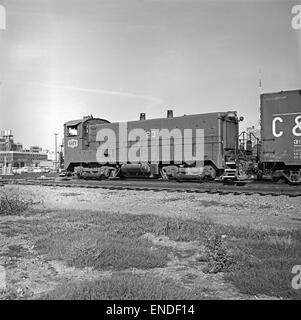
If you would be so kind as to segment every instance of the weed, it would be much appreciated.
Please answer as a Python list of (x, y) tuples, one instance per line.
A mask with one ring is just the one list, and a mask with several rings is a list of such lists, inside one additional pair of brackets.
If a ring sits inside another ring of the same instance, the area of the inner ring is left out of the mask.
[(235, 263), (234, 258), (229, 252), (224, 242), (219, 234), (212, 234), (214, 235), (209, 235), (205, 242), (205, 255), (207, 258), (208, 264), (203, 271), (210, 273), (226, 272), (231, 270)]
[(28, 208), (34, 204), (33, 200), (31, 199), (27, 199), (23, 198), (18, 194), (12, 194), (2, 193), (0, 197), (0, 216), (3, 215), (19, 215), (25, 212)]

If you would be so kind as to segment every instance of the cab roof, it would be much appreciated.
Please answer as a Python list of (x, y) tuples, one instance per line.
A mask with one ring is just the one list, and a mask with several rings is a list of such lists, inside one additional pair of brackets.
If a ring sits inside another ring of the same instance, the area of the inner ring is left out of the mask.
[(85, 117), (85, 118), (77, 120), (73, 120), (69, 121), (64, 124), (66, 126), (76, 126), (81, 123), (89, 120), (99, 120), (106, 123), (110, 123), (109, 121), (105, 119), (89, 117)]
[(65, 123), (64, 125), (69, 126), (75, 126), (79, 124), (84, 120), (82, 119), (80, 120), (72, 120)]

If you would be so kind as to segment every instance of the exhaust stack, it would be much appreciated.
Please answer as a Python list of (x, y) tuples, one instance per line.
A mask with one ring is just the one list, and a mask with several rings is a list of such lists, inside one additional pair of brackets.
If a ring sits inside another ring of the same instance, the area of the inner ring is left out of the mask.
[(167, 118), (173, 118), (173, 110), (167, 110)]

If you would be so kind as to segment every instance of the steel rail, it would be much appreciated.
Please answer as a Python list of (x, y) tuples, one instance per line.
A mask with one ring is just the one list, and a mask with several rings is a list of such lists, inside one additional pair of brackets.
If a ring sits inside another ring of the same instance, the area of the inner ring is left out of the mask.
[(217, 194), (224, 195), (228, 194), (239, 195), (251, 195), (258, 194), (264, 196), (268, 195), (277, 196), (284, 195), (290, 197), (297, 197), (301, 196), (301, 187), (297, 186), (280, 185), (269, 183), (265, 184), (261, 183), (248, 183), (244, 185), (225, 185), (221, 183), (212, 182), (208, 183), (196, 183), (168, 181), (148, 180), (104, 180), (100, 181), (94, 180), (48, 180), (26, 179), (11, 179), (9, 180), (3, 180), (1, 184), (26, 185), (36, 185), (54, 187), (83, 188), (87, 188), (117, 190), (151, 191), (158, 192), (162, 191), (171, 192), (202, 193)]

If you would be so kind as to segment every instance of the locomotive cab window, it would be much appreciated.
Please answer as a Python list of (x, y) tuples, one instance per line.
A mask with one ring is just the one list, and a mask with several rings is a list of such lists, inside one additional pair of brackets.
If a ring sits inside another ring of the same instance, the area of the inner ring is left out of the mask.
[(77, 136), (78, 134), (78, 127), (76, 126), (71, 126), (67, 127), (67, 135), (70, 136)]
[(84, 130), (84, 134), (88, 135), (89, 133), (89, 126), (87, 125), (85, 125), (84, 128), (83, 132)]

